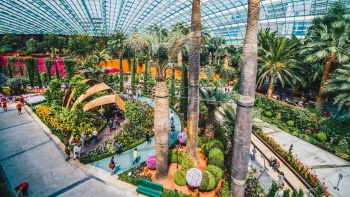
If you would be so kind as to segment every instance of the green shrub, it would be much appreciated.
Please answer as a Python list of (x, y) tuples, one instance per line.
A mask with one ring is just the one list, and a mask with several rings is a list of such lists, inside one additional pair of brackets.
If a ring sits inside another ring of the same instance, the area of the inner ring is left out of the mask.
[(287, 189), (283, 191), (283, 197), (290, 197), (290, 189)]
[(276, 118), (276, 120), (281, 120), (282, 118), (281, 113), (277, 113)]
[(174, 175), (174, 180), (175, 184), (177, 184), (179, 186), (185, 186), (186, 184), (186, 178), (187, 170), (183, 169), (181, 169), (177, 171)]
[(290, 120), (285, 123), (290, 127), (294, 127), (295, 123), (294, 125), (294, 121)]
[(200, 187), (199, 185), (199, 190), (201, 191), (205, 191), (209, 184), (209, 179), (208, 174), (204, 171), (202, 171), (202, 181)]
[(326, 141), (327, 139), (327, 137), (325, 133), (321, 132), (319, 133), (315, 136), (319, 139), (318, 140), (322, 141)]
[(208, 143), (204, 144), (201, 146), (201, 151), (204, 156), (208, 157), (208, 153), (209, 154), (206, 147), (207, 147)]
[(265, 114), (266, 117), (272, 117), (272, 115), (273, 115), (271, 111), (266, 111)]
[(217, 166), (218, 167), (222, 169), (224, 169), (224, 154), (221, 150), (217, 148), (212, 148), (214, 149), (210, 150), (209, 155), (209, 160), (208, 164), (211, 165)]
[(221, 142), (217, 140), (212, 140), (214, 141), (209, 142), (208, 152), (210, 152), (210, 150), (214, 149), (212, 148), (217, 148), (221, 150), (222, 151), (224, 151), (224, 146)]
[(213, 190), (216, 186), (215, 182), (215, 178), (213, 174), (208, 171), (205, 171), (206, 174), (207, 172), (208, 178), (208, 185), (206, 189), (206, 191), (210, 191)]
[(208, 171), (212, 173), (215, 178), (216, 185), (218, 184), (223, 175), (223, 171), (218, 167), (213, 165), (208, 165), (206, 169)]
[(198, 137), (197, 147), (202, 147), (202, 145), (208, 142), (208, 139), (203, 137)]

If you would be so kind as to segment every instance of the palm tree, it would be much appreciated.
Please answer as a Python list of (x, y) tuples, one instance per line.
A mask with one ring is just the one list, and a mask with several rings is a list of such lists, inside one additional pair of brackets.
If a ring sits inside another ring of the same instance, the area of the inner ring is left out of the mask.
[(226, 44), (226, 42), (224, 38), (220, 37), (215, 37), (210, 39), (210, 43), (214, 46), (216, 51), (214, 53), (214, 59), (216, 64), (217, 64), (221, 63), (218, 61), (219, 52), (218, 48), (219, 49), (222, 44)]
[(243, 47), (242, 62), (238, 92), (237, 113), (235, 122), (233, 144), (233, 154), (231, 168), (231, 175), (230, 188), (234, 196), (239, 197), (244, 197), (245, 183), (247, 175), (251, 139), (254, 98), (255, 94), (257, 63), (257, 43), (258, 25), (260, 2), (259, 0), (248, 0), (248, 9), (247, 28)]
[(228, 101), (232, 99), (231, 98), (230, 93), (225, 92), (222, 90), (223, 88), (222, 86), (218, 86), (214, 88), (205, 88), (203, 87), (198, 90), (200, 90), (201, 98), (206, 107), (208, 111), (208, 116), (206, 122), (205, 128), (205, 132), (204, 134), (206, 138), (214, 138), (214, 127), (215, 113), (217, 109), (222, 105), (220, 104)]
[(127, 36), (121, 31), (120, 31), (115, 34), (111, 35), (110, 38), (107, 43), (107, 49), (110, 51), (114, 54), (118, 53), (119, 57), (122, 56), (125, 43)]
[(329, 80), (325, 82), (325, 86), (324, 93), (327, 94), (333, 94), (335, 95), (334, 100), (334, 102), (339, 108), (346, 107), (350, 110), (350, 85), (349, 81), (350, 77), (350, 65), (348, 64), (340, 67), (335, 70), (333, 74), (332, 73), (329, 79)]
[(259, 53), (258, 62), (259, 67), (258, 72), (258, 79), (257, 83), (261, 86), (265, 81), (265, 79), (269, 79), (268, 91), (267, 92), (268, 97), (271, 97), (273, 92), (275, 79), (276, 78), (280, 81), (283, 88), (286, 82), (294, 89), (297, 82), (299, 82), (304, 86), (306, 85), (305, 81), (301, 74), (306, 72), (303, 66), (299, 63), (297, 59), (297, 55), (299, 52), (299, 40), (295, 37), (289, 39), (285, 37), (274, 37), (276, 32), (272, 32), (273, 36), (270, 35), (269, 30), (259, 32), (265, 32), (258, 35), (262, 38), (260, 38), (258, 53)]
[(320, 24), (318, 28), (311, 30), (305, 40), (306, 46), (301, 52), (306, 55), (305, 62), (310, 63), (319, 63), (323, 64), (323, 71), (317, 100), (316, 104), (316, 108), (321, 109), (324, 107), (326, 96), (323, 92), (324, 92), (324, 84), (328, 79), (331, 71), (331, 67), (340, 64), (345, 63), (349, 61), (349, 48), (350, 44), (349, 37), (349, 25), (342, 21), (331, 24), (330, 29), (326, 25)]
[(186, 148), (187, 153), (193, 158), (197, 159), (197, 148), (198, 132), (199, 110), (199, 74), (200, 62), (201, 40), (201, 19), (200, 0), (193, 0), (192, 7), (191, 30), (191, 38), (189, 46), (190, 46), (189, 55), (189, 63), (188, 67), (189, 73), (189, 83), (188, 116), (188, 126), (187, 124), (188, 138)]
[(107, 50), (97, 50), (93, 55), (89, 56), (90, 63), (91, 61), (92, 63), (97, 65), (98, 67), (102, 68), (102, 63), (112, 59), (111, 58), (110, 55), (105, 51)]
[(225, 128), (227, 128), (226, 130), (228, 133), (228, 137), (230, 137), (230, 140), (233, 136), (233, 129), (235, 125), (236, 111), (234, 107), (232, 105), (226, 104), (227, 105), (222, 105), (222, 110), (219, 110), (219, 114), (220, 114), (222, 118), (222, 122)]

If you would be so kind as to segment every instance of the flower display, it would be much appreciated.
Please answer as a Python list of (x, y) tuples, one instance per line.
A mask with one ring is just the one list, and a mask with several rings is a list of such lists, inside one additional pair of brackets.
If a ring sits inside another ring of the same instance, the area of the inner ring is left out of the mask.
[(183, 143), (181, 144), (186, 143), (187, 139), (187, 134), (184, 132), (180, 132), (178, 135), (178, 139), (179, 143)]
[(186, 176), (186, 180), (187, 184), (191, 187), (199, 187), (201, 184), (202, 178), (202, 174), (201, 170), (200, 170), (196, 168), (192, 168), (188, 170)]
[(146, 162), (147, 162), (147, 165), (149, 169), (154, 170), (156, 167), (156, 156), (152, 155), (153, 156), (149, 156)]
[(34, 94), (30, 93), (32, 94), (26, 94), (22, 95), (24, 99), (25, 102), (29, 105), (33, 105), (43, 103), (45, 101), (45, 97), (43, 95), (39, 94)]

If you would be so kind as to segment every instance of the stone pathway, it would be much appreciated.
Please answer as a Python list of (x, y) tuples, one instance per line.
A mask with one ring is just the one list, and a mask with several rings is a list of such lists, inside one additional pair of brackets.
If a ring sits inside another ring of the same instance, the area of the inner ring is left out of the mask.
[(19, 115), (15, 109), (15, 104), (9, 104), (7, 112), (0, 111), (0, 168), (10, 192), (13, 192), (13, 188), (23, 181), (29, 182), (29, 196), (120, 196), (131, 197), (136, 196), (135, 187), (115, 179), (115, 177), (112, 178), (108, 172), (98, 170), (90, 165), (83, 165), (76, 161), (72, 161), (66, 162), (64, 158), (64, 146), (57, 137), (50, 133), (49, 129), (37, 118), (30, 108), (26, 106), (23, 110), (23, 114)]
[[(133, 149), (130, 149), (130, 150), (123, 152), (119, 157), (115, 157), (116, 167), (116, 171), (115, 169), (116, 174), (122, 173), (123, 172), (135, 166), (131, 163), (134, 161), (133, 156)], [(155, 137), (151, 138), (151, 144), (147, 146), (146, 142), (138, 146), (138, 151), (139, 159), (138, 157), (139, 164), (147, 159), (150, 155), (155, 155), (155, 147), (154, 138)], [(100, 168), (108, 172), (110, 172), (110, 170), (108, 166), (110, 159), (111, 158), (106, 158), (92, 163), (90, 164), (96, 167)], [(174, 111), (174, 121), (176, 136), (175, 134), (176, 137), (179, 132), (181, 132), (181, 124), (180, 119)], [(150, 101), (152, 99), (143, 97), (139, 100), (149, 103), (153, 108), (155, 103)], [(170, 138), (170, 130), (169, 132), (169, 145), (174, 142), (177, 138)], [(169, 121), (168, 117), (164, 117), (164, 121)], [(170, 108), (168, 109), (172, 111)]]

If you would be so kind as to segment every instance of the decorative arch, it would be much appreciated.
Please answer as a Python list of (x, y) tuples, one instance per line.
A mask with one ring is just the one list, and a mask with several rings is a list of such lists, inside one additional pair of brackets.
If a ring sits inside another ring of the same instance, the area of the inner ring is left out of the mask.
[[(101, 97), (93, 100), (86, 104), (83, 108), (84, 112), (90, 109), (101, 105), (113, 103), (117, 103), (117, 104), (120, 108), (120, 109), (124, 110), (125, 104), (124, 102), (109, 86), (102, 82), (94, 79), (86, 79), (88, 80), (84, 80), (84, 83), (91, 87), (86, 91), (86, 93), (79, 96), (79, 97), (74, 103), (71, 109), (71, 111), (75, 109), (76, 105), (82, 102), (87, 98), (92, 95), (98, 92), (105, 90), (109, 90), (111, 93), (110, 95), (104, 96)], [(63, 107), (69, 108), (72, 98), (74, 94), (75, 90), (71, 90), (71, 86), (66, 93), (64, 99), (63, 103)]]
[(83, 110), (84, 112), (89, 110), (95, 107), (96, 107), (107, 104), (116, 103), (120, 108), (120, 109), (124, 110), (124, 101), (117, 95), (106, 95), (93, 100), (87, 103), (83, 108)]

